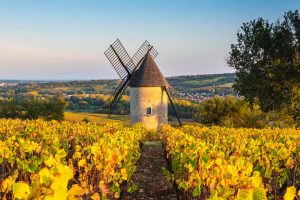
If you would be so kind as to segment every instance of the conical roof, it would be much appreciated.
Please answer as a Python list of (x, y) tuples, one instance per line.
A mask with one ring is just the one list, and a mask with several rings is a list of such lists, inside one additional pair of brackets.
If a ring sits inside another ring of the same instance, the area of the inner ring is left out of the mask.
[(133, 74), (129, 83), (130, 88), (131, 87), (146, 87), (163, 86), (168, 87), (169, 85), (165, 78), (159, 69), (151, 55), (148, 53), (144, 59), (140, 66)]

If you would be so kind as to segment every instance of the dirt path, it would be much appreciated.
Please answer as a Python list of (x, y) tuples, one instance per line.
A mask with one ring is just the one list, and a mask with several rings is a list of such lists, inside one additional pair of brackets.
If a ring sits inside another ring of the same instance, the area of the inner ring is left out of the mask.
[(137, 164), (137, 169), (135, 173), (132, 178), (134, 182), (138, 185), (139, 189), (135, 192), (131, 194), (125, 194), (122, 199), (127, 200), (131, 200), (135, 199), (140, 200), (176, 200), (176, 194), (172, 191), (172, 186), (163, 174), (162, 171), (162, 167), (166, 167), (166, 163), (163, 154), (162, 146), (160, 142), (148, 142), (143, 145), (141, 151), (141, 155), (140, 159)]

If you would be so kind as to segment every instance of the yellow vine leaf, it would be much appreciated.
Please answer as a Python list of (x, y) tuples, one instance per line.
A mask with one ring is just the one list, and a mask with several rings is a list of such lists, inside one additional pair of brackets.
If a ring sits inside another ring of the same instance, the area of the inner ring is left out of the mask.
[(252, 178), (252, 182), (254, 186), (255, 187), (259, 187), (263, 186), (262, 179), (261, 181), (260, 173), (257, 171), (255, 171)]
[(11, 191), (14, 181), (12, 177), (10, 176), (4, 180), (1, 184), (1, 191), (3, 192), (7, 192)]
[(99, 193), (94, 193), (91, 197), (92, 200), (100, 200), (101, 199)]
[(60, 165), (56, 167), (56, 169), (58, 173), (58, 177), (62, 179), (63, 180), (68, 180), (72, 178), (73, 176), (73, 172), (72, 168), (71, 168), (68, 166)]
[(294, 160), (290, 157), (291, 158), (287, 158), (289, 159), (287, 160), (285, 165), (288, 169), (292, 169), (294, 166)]
[(231, 177), (236, 177), (238, 175), (238, 171), (236, 167), (233, 165), (228, 165), (227, 168), (228, 172), (233, 176)]
[(86, 166), (86, 160), (85, 159), (81, 159), (78, 163), (79, 168), (80, 167), (82, 167)]
[(293, 186), (289, 186), (287, 189), (285, 194), (284, 195), (284, 200), (294, 200), (294, 198), (296, 195), (296, 188)]
[(96, 154), (98, 150), (98, 147), (96, 146), (91, 146), (91, 150), (92, 154)]
[(53, 176), (47, 168), (42, 168), (44, 169), (40, 170), (39, 174), (40, 182), (41, 184), (45, 184), (49, 181), (53, 179)]
[(48, 159), (43, 162), (49, 167), (52, 167), (56, 162), (56, 161), (52, 155), (48, 158)]
[(13, 194), (14, 198), (19, 199), (27, 199), (29, 197), (30, 193), (30, 188), (27, 183), (23, 182), (19, 181), (21, 182), (14, 183), (13, 186)]
[(59, 160), (62, 158), (66, 157), (67, 154), (64, 149), (60, 149), (56, 152), (55, 157), (58, 161)]
[(53, 190), (53, 194), (54, 195), (48, 196), (44, 199), (49, 200), (65, 200), (67, 197), (67, 185), (66, 181), (64, 181), (58, 178), (55, 178), (52, 184), (51, 185), (51, 189)]
[(114, 195), (115, 198), (118, 199), (120, 198), (120, 193), (118, 192), (117, 191)]
[(128, 178), (127, 170), (124, 168), (122, 168), (121, 171), (121, 176), (123, 180), (127, 180)]
[(67, 191), (67, 187), (69, 179), (71, 179), (73, 176), (73, 171), (69, 166), (65, 166), (61, 165), (56, 167), (55, 171), (57, 171), (57, 175), (55, 176), (54, 180), (51, 185), (51, 189), (53, 190), (53, 194), (52, 196), (48, 196), (44, 199), (49, 200), (65, 200), (67, 197), (68, 196)]
[(84, 195), (85, 193), (84, 189), (77, 184), (74, 184), (68, 192), (68, 199), (76, 199), (76, 197), (80, 197)]

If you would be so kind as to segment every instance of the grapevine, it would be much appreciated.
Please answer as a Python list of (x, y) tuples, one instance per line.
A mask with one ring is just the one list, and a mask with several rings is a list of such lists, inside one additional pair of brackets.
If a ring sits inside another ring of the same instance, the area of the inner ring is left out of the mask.
[(0, 123), (0, 196), (5, 199), (75, 199), (79, 198), (90, 199), (96, 199), (119, 198), (125, 183), (128, 190), (133, 191), (136, 187), (134, 183), (130, 179), (135, 170), (135, 164), (140, 155), (140, 144), (145, 136), (145, 129), (140, 124), (133, 127), (126, 127), (118, 123), (109, 123), (105, 125), (99, 125), (92, 123), (86, 123), (58, 122), (54, 121), (48, 122), (41, 120), (28, 121), (14, 120), (6, 120), (2, 119)]
[(300, 183), (300, 131), (293, 129), (236, 129), (232, 128), (184, 126), (185, 127), (177, 129), (167, 125), (162, 130), (161, 138), (166, 147), (167, 157), (169, 165), (165, 172), (169, 179), (175, 183), (183, 196), (187, 198), (212, 199), (264, 199), (268, 198), (275, 199), (281, 198), (291, 190), (289, 188), (299, 189)]

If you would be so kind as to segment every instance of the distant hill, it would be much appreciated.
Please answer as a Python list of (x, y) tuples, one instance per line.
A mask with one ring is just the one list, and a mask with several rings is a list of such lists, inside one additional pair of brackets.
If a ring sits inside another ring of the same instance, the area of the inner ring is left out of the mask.
[[(2, 82), (2, 86), (0, 88), (0, 97), (6, 95), (8, 90), (14, 90), (14, 93), (17, 94), (35, 91), (42, 95), (53, 95), (58, 94), (62, 95), (64, 94), (68, 95), (77, 94), (111, 94), (114, 89), (120, 81), (115, 79), (113, 80), (94, 80), (66, 81), (20, 81), (3, 81), (0, 80), (0, 85)], [(195, 94), (203, 96), (220, 95), (233, 94), (232, 85), (236, 76), (234, 73), (228, 73), (224, 74), (196, 75), (166, 77), (171, 87), (170, 89), (173, 95), (177, 97), (181, 97), (187, 94)]]
[(231, 90), (232, 88), (233, 83), (236, 77), (236, 73), (228, 73), (224, 74), (217, 74), (201, 75), (179, 76), (172, 77), (168, 78), (167, 79), (169, 83), (174, 89), (175, 90), (181, 92), (203, 92), (208, 91), (212, 89), (222, 89)]

